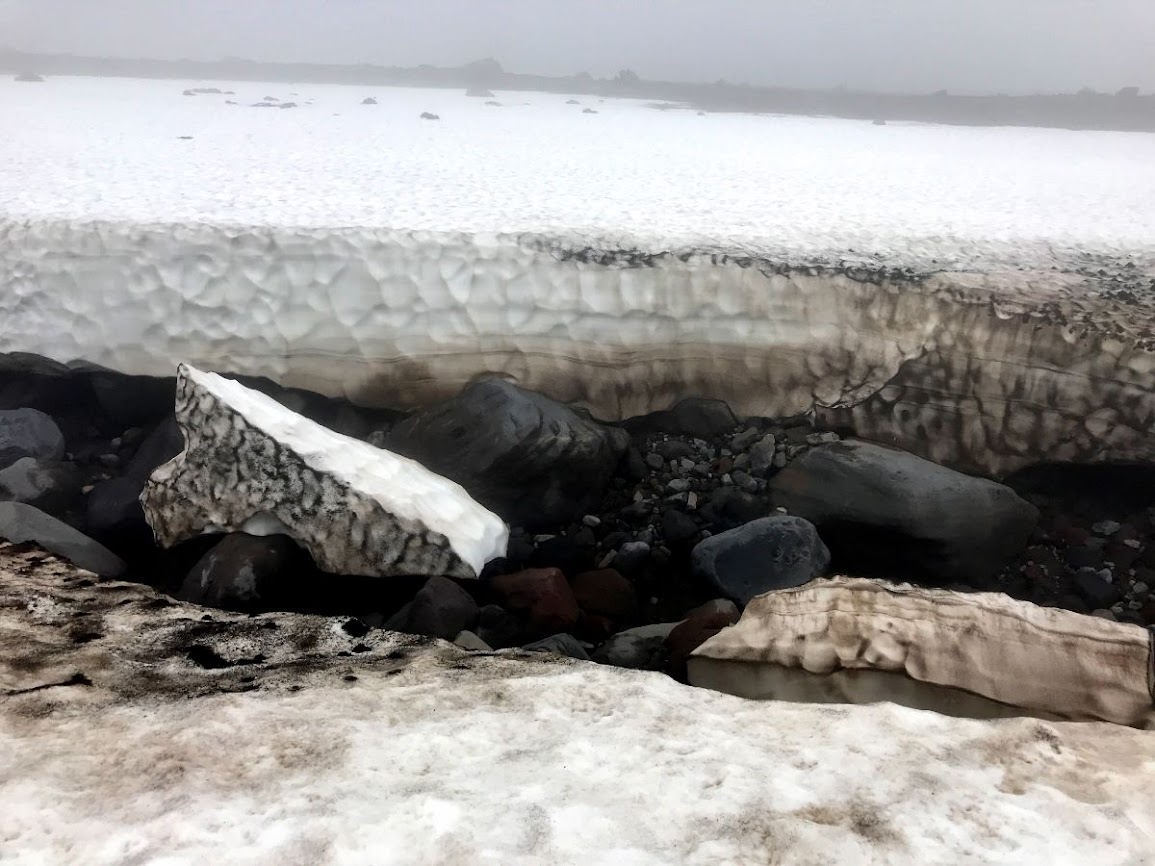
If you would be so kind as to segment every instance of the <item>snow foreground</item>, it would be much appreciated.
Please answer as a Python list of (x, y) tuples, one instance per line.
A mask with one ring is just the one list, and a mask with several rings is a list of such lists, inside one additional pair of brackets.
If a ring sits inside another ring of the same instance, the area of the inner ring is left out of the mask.
[(422, 574), (477, 578), (486, 562), (505, 555), (510, 530), (501, 519), (475, 502), (461, 486), (400, 455), (335, 432), (284, 407), (273, 398), (218, 375), (180, 365), (177, 384), (176, 417), (187, 447), (176, 457), (153, 472), (140, 498), (147, 518), (161, 546), (169, 547), (205, 531), (243, 531), (258, 535), (287, 534), (308, 550), (318, 566), (331, 573), (382, 576)]
[[(946, 127), (655, 111), (636, 101), (609, 100), (588, 116), (559, 96), (505, 94), (500, 108), (447, 91), (387, 90), (375, 106), (360, 106), (365, 88), (301, 85), (291, 110), (251, 108), (272, 84), (236, 84), (235, 106), (220, 96), (182, 97), (180, 83), (63, 78), (35, 90), (0, 81), (0, 109), (16, 133), (0, 141), (0, 354), (29, 352), (136, 373), (169, 376), (179, 360), (221, 372), (254, 375), (365, 404), (406, 408), (449, 397), (480, 372), (495, 373), (609, 419), (644, 414), (691, 395), (724, 399), (740, 414), (782, 417), (809, 412), (940, 461), (998, 475), (1038, 460), (1155, 460), (1147, 419), (1155, 415), (1150, 328), (1155, 306), (1155, 135)], [(132, 183), (104, 182), (111, 164)]]
[(751, 702), (681, 686), (664, 677), (512, 651), (471, 655), (444, 643), (379, 631), (353, 638), (333, 619), (285, 614), (248, 617), (179, 604), (137, 585), (99, 580), (36, 551), (0, 547), (0, 860), (16, 864), (417, 864), (781, 864), (1148, 863), (1155, 850), (1155, 734), (1122, 727), (1027, 720), (965, 721), (888, 705), (832, 706)]

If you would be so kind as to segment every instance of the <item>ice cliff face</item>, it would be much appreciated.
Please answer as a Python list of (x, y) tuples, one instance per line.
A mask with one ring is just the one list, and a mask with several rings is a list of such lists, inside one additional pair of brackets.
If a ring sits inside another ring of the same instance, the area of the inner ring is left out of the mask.
[(896, 270), (865, 259), (819, 266), (710, 251), (663, 252), (656, 248), (623, 252), (537, 236), (451, 234), (367, 229), (233, 228), (205, 225), (140, 225), (0, 220), (0, 353), (37, 352), (63, 362), (84, 361), (131, 373), (171, 375), (178, 359), (223, 372), (255, 375), (372, 405), (413, 406), (451, 395), (479, 372), (494, 372), (559, 399), (583, 403), (604, 418), (622, 418), (666, 407), (684, 395), (727, 399), (739, 413), (774, 416), (814, 411), (827, 421), (852, 425), (861, 436), (891, 441), (939, 461), (999, 474), (1038, 460), (1155, 459), (1155, 442), (1145, 434), (1155, 411), (1150, 260), (1064, 261), (1053, 270), (1020, 270), (972, 262)]

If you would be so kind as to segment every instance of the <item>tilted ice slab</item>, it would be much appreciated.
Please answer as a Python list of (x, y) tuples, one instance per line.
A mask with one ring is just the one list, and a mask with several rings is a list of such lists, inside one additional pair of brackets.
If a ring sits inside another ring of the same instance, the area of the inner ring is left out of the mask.
[[(304, 864), (315, 865), (494, 863), (502, 866), (790, 864), (1024, 864), (1122, 866), (1149, 862), (1155, 841), (1155, 733), (1106, 724), (961, 720), (889, 705), (835, 706), (749, 701), (683, 686), (663, 676), (510, 651), (470, 656), (447, 644), (377, 630), (353, 638), (332, 619), (286, 614), (250, 616), (219, 611), (205, 624), (198, 608), (166, 599), (139, 585), (99, 580), (53, 560), (0, 548), (0, 829), (0, 859), (7, 864)], [(223, 666), (205, 671), (189, 658), (190, 645), (215, 654)], [(68, 636), (80, 627), (96, 636), (79, 643)]]
[(167, 547), (206, 531), (246, 531), (255, 534), (288, 534), (307, 550), (321, 569), (333, 573), (378, 576), (405, 575), (441, 575), (476, 578), (487, 561), (505, 554), (509, 531), (501, 519), (475, 502), (461, 486), (429, 471), (416, 462), (330, 430), (286, 408), (272, 398), (220, 376), (181, 365), (176, 389), (176, 419), (186, 442), (184, 451), (152, 472), (141, 496), (145, 515), (159, 542)]
[[(177, 359), (377, 404), (407, 406), (446, 396), (479, 372), (496, 372), (611, 418), (643, 413), (689, 395), (721, 397), (743, 413), (777, 415), (811, 411), (939, 460), (996, 473), (1039, 460), (1155, 459), (1151, 299), (1155, 268), (1155, 135), (870, 124), (809, 118), (694, 115), (611, 99), (586, 116), (558, 96), (505, 94), (500, 110), (446, 91), (376, 91), (380, 106), (358, 106), (364, 88), (301, 86), (290, 111), (247, 108), (270, 84), (237, 84), (239, 106), (179, 95), (180, 83), (61, 80), (31, 94), (0, 83), (0, 106), (14, 131), (0, 149), (0, 352), (38, 352), (64, 362), (82, 360), (130, 372), (169, 375)], [(442, 114), (439, 123), (417, 118), (425, 108)]]

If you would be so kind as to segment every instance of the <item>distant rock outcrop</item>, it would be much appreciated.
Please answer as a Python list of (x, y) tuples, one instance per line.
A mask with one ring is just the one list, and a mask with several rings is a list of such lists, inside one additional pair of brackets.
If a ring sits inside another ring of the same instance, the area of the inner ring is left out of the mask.
[(15, 81), (19, 82), (34, 83), (39, 83), (45, 80), (42, 75), (27, 73), (22, 74), (15, 75)]
[(434, 113), (428, 112), (421, 112), (420, 118), (426, 120), (440, 120), (440, 116)]

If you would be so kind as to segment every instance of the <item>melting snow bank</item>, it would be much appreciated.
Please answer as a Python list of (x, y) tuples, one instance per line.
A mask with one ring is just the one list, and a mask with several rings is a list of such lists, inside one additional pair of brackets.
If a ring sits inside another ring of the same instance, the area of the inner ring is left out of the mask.
[(1027, 720), (967, 721), (886, 705), (843, 707), (754, 702), (684, 687), (659, 676), (513, 652), (469, 655), (446, 644), (377, 631), (355, 638), (332, 619), (285, 614), (248, 617), (178, 604), (138, 585), (100, 580), (40, 553), (0, 547), (0, 859), (15, 864), (205, 863), (399, 864), (461, 863), (530, 864), (911, 863), (1139, 864), (1155, 854), (1155, 734), (1122, 727)]
[(287, 534), (308, 550), (318, 566), (332, 573), (380, 576), (423, 574), (476, 578), (487, 561), (505, 555), (509, 531), (501, 519), (475, 502), (461, 486), (426, 469), (417, 462), (325, 428), (240, 383), (181, 364), (177, 381), (176, 418), (187, 447), (176, 457), (153, 472), (140, 499), (157, 540), (166, 548), (206, 531), (243, 531), (258, 535)]
[(1024, 251), (1019, 271), (1006, 264), (1014, 252), (997, 245), (933, 264), (926, 255), (814, 265), (753, 253), (693, 249), (668, 253), (650, 243), (630, 252), (535, 236), (450, 234), (379, 229), (230, 228), (207, 225), (159, 225), (0, 220), (0, 353), (36, 352), (65, 363), (83, 361), (127, 373), (169, 375), (181, 359), (217, 371), (254, 375), (370, 405), (411, 406), (450, 396), (481, 371), (498, 373), (561, 400), (584, 403), (602, 418), (624, 418), (667, 407), (683, 396), (723, 398), (741, 414), (782, 417), (813, 410), (827, 422), (852, 425), (860, 436), (897, 443), (938, 461), (998, 474), (1038, 460), (1155, 460), (1155, 440), (1146, 434), (1155, 411), (1152, 293), (1155, 259)]

